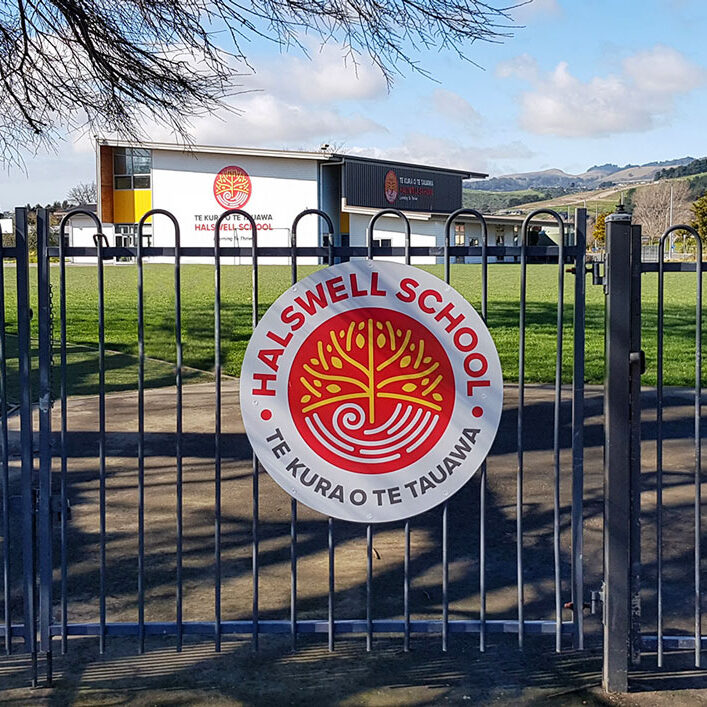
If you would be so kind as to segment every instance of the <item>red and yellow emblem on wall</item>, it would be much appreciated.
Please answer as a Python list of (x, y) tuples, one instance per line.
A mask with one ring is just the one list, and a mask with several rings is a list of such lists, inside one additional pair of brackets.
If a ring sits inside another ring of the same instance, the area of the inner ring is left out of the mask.
[(399, 193), (399, 182), (396, 174), (393, 170), (389, 170), (386, 174), (384, 187), (385, 193), (385, 197), (388, 203), (392, 204), (397, 200)]
[(215, 199), (224, 209), (243, 208), (250, 198), (252, 191), (252, 183), (250, 178), (246, 171), (238, 166), (229, 166), (222, 169), (216, 176), (213, 187), (213, 191)]

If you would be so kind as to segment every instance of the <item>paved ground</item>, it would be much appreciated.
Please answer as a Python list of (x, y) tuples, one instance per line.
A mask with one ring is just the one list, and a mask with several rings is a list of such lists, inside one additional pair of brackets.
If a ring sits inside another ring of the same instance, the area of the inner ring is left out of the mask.
[[(523, 654), (517, 650), (514, 636), (493, 635), (486, 655), (479, 655), (476, 636), (452, 636), (449, 654), (441, 654), (439, 636), (416, 636), (411, 654), (402, 654), (400, 638), (376, 637), (373, 653), (367, 655), (362, 637), (341, 639), (334, 654), (326, 652), (326, 636), (303, 638), (296, 654), (281, 637), (263, 637), (260, 653), (252, 656), (248, 640), (228, 639), (217, 657), (210, 642), (193, 641), (178, 655), (172, 638), (148, 640), (146, 656), (137, 656), (134, 639), (109, 639), (107, 655), (99, 657), (96, 639), (71, 639), (69, 656), (56, 658), (56, 688), (26, 693), (27, 661), (23, 655), (0, 659), (0, 699), (24, 702), (30, 697), (50, 703), (119, 704), (182, 704), (195, 701), (254, 704), (429, 704), (444, 701), (591, 704), (607, 703), (598, 690), (600, 663), (597, 617), (587, 617), (588, 652), (554, 654), (552, 636), (530, 638)], [(209, 383), (185, 388), (184, 543), (184, 620), (213, 621), (213, 392)], [(108, 397), (107, 561), (106, 598), (108, 621), (135, 621), (137, 576), (136, 395), (123, 393)], [(174, 390), (163, 389), (146, 392), (146, 621), (174, 620), (175, 580)], [(553, 619), (552, 530), (552, 389), (532, 386), (527, 389), (524, 513), (525, 598), (527, 619)], [(683, 391), (671, 391), (666, 410), (665, 633), (689, 633), (692, 625), (692, 487), (691, 401)], [(98, 567), (97, 399), (77, 398), (70, 400), (69, 429), (71, 520), (69, 534), (69, 621), (98, 620)], [(237, 381), (224, 382), (223, 543), (222, 618), (249, 619), (252, 593), (251, 478), (250, 452), (237, 409)], [(516, 610), (515, 517), (515, 390), (509, 386), (500, 433), (488, 464), (488, 618), (514, 618)], [(260, 477), (260, 617), (286, 619), (290, 613), (289, 498), (263, 473)], [(478, 484), (473, 481), (450, 503), (450, 619), (479, 617), (479, 543)], [(585, 571), (587, 591), (599, 587), (601, 575), (602, 391), (591, 389), (586, 400)], [(441, 515), (437, 509), (412, 522), (412, 618), (441, 617)], [(690, 668), (689, 655), (669, 656), (666, 671), (655, 671), (655, 658), (649, 654), (632, 680), (633, 694), (609, 703), (707, 702), (707, 673)], [(299, 541), (299, 617), (326, 618), (327, 605), (326, 520), (300, 506)], [(361, 526), (336, 521), (336, 617), (365, 617), (365, 532)], [(655, 633), (654, 404), (650, 390), (644, 397), (644, 624), (648, 633)], [(374, 618), (399, 618), (402, 613), (402, 530), (399, 524), (375, 532)], [(568, 393), (563, 408), (562, 549), (563, 601), (569, 601), (570, 411)], [(58, 429), (58, 406), (53, 419)]]

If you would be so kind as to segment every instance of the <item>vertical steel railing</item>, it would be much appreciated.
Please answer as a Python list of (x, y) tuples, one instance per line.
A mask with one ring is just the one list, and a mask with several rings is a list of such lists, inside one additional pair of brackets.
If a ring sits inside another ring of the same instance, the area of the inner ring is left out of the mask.
[(92, 221), (98, 235), (102, 235), (102, 226), (96, 214), (84, 209), (75, 209), (66, 214), (61, 220), (59, 228), (59, 282), (60, 348), (60, 414), (61, 418), (60, 429), (60, 454), (61, 458), (60, 477), (60, 555), (61, 653), (66, 654), (68, 647), (68, 526), (67, 522), (68, 510), (68, 470), (67, 447), (68, 421), (67, 396), (68, 392), (67, 366), (67, 309), (66, 254), (67, 226), (75, 216), (86, 216)]
[(572, 441), (572, 491), (571, 520), (571, 575), (572, 579), (571, 596), (573, 616), (573, 647), (580, 650), (584, 649), (584, 569), (583, 548), (584, 456), (584, 387), (585, 365), (585, 303), (586, 281), (586, 238), (587, 216), (586, 209), (582, 208), (575, 211), (575, 245), (577, 252), (575, 263), (575, 282), (573, 324), (574, 328), (573, 353)]
[[(482, 287), (482, 318), (486, 323), (487, 317), (488, 293), (487, 288), (488, 260), (487, 256), (488, 236), (488, 229), (486, 220), (479, 211), (469, 208), (463, 208), (455, 211), (448, 217), (444, 229), (444, 282), (451, 285), (450, 244), (452, 225), (462, 216), (472, 216), (479, 220), (481, 229), (482, 247), (482, 275), (481, 279)], [(485, 516), (486, 506), (486, 462), (485, 459), (480, 468), (480, 525), (479, 546), (480, 568), (480, 652), (485, 651), (486, 629), (486, 588), (485, 584), (486, 558), (486, 520)], [(448, 632), (449, 628), (447, 592), (448, 577), (447, 538), (447, 514), (448, 502), (444, 502), (443, 509), (443, 593), (445, 598), (443, 605), (442, 648), (446, 653), (448, 646)]]
[(52, 637), (51, 633), (53, 602), (52, 475), (51, 428), (51, 364), (52, 350), (48, 245), (49, 235), (49, 212), (41, 207), (37, 212), (37, 244), (39, 387), (39, 484), (38, 517), (39, 593), (40, 647), (45, 654), (47, 685), (52, 686)]
[(561, 560), (560, 549), (560, 428), (564, 302), (564, 266), (565, 226), (562, 217), (555, 211), (548, 209), (536, 209), (525, 218), (521, 230), (521, 265), (519, 343), (519, 378), (517, 436), (517, 455), (518, 459), (516, 511), (517, 517), (517, 586), (518, 608), (518, 646), (523, 647), (524, 627), (524, 592), (523, 537), (524, 413), (525, 383), (525, 331), (527, 279), (527, 245), (528, 229), (533, 219), (540, 215), (550, 215), (559, 225), (558, 256), (558, 276), (557, 327), (555, 373), (553, 429), (553, 462), (554, 472), (553, 495), (553, 539), (555, 618), (555, 647), (557, 652), (561, 652), (562, 642)]
[(181, 651), (183, 643), (183, 386), (182, 375), (183, 359), (181, 325), (181, 250), (179, 224), (171, 212), (161, 209), (152, 209), (143, 214), (138, 224), (137, 235), (138, 311), (138, 637), (140, 654), (144, 652), (145, 640), (145, 565), (144, 561), (145, 553), (144, 535), (145, 529), (145, 460), (144, 441), (145, 433), (144, 416), (145, 412), (144, 395), (145, 351), (144, 316), (144, 227), (148, 220), (157, 215), (164, 215), (171, 221), (174, 231), (175, 246), (174, 254), (176, 369), (175, 373), (176, 395), (176, 434), (175, 451), (176, 473), (176, 591), (175, 604), (177, 637), (176, 650)]
[(99, 233), (94, 238), (97, 251), (98, 301), (98, 345), (99, 367), (99, 545), (100, 565), (99, 592), (99, 619), (100, 623), (99, 650), (100, 654), (105, 654), (106, 628), (106, 588), (107, 572), (106, 549), (106, 421), (105, 398), (105, 298), (104, 275), (104, 256), (103, 247), (109, 245), (105, 234)]
[[(297, 638), (297, 501), (293, 497), (291, 501), (290, 526), (290, 557), (291, 579), (290, 606), (290, 619), (291, 641), (292, 650), (296, 650)], [(290, 235), (291, 285), (295, 285), (298, 281), (297, 260), (297, 228), (303, 217), (310, 215), (316, 215), (323, 219), (329, 230), (325, 234), (328, 238), (328, 263), (330, 267), (333, 263), (333, 244), (334, 228), (332, 220), (326, 212), (318, 209), (306, 209), (299, 213), (293, 221)], [(335, 577), (334, 570), (335, 550), (333, 520), (330, 516), (327, 521), (328, 581), (328, 606), (327, 619), (328, 649), (331, 653), (334, 649), (334, 589)]]
[[(243, 217), (250, 223), (252, 238), (252, 325), (254, 330), (258, 320), (258, 277), (257, 254), (257, 225), (250, 214), (240, 209), (230, 209), (223, 212), (216, 221), (214, 240), (215, 294), (214, 317), (214, 369), (215, 377), (215, 482), (214, 533), (215, 575), (214, 580), (215, 650), (221, 651), (221, 481), (221, 424), (222, 393), (221, 376), (221, 289), (220, 232), (223, 221), (231, 216)], [(252, 573), (253, 581), (252, 604), (252, 646), (255, 651), (258, 646), (258, 621), (259, 603), (258, 580), (258, 546), (259, 542), (258, 531), (259, 517), (258, 460), (253, 454), (252, 465)]]
[(696, 245), (695, 377), (694, 398), (694, 455), (695, 461), (693, 479), (695, 491), (694, 506), (694, 653), (695, 667), (701, 667), (701, 633), (702, 615), (701, 580), (702, 546), (701, 497), (701, 403), (702, 373), (702, 258), (703, 250), (701, 236), (692, 226), (676, 225), (669, 228), (662, 236), (659, 243), (657, 353), (657, 391), (656, 476), (657, 588), (657, 639), (658, 667), (663, 667), (664, 647), (663, 630), (663, 441), (664, 373), (664, 326), (665, 316), (664, 307), (665, 285), (665, 245), (673, 232), (684, 231), (691, 235)]
[(27, 209), (22, 207), (15, 209), (16, 264), (18, 331), (18, 354), (20, 397), (21, 479), (22, 537), (23, 572), (24, 640), (31, 657), (32, 686), (37, 686), (36, 583), (36, 562), (35, 545), (36, 541), (35, 490), (33, 482), (32, 396), (31, 387), (31, 361), (29, 275), (29, 249)]
[(9, 656), (12, 651), (11, 567), (10, 506), (9, 458), (7, 387), (7, 357), (6, 334), (6, 318), (5, 309), (6, 297), (4, 273), (5, 252), (4, 247), (4, 234), (0, 228), (0, 418), (0, 462), (2, 466), (0, 478), (0, 491), (2, 495), (3, 576), (3, 621), (5, 633), (5, 652)]
[(142, 654), (145, 649), (145, 491), (145, 412), (144, 389), (145, 359), (144, 326), (144, 298), (143, 233), (145, 216), (138, 225), (137, 244), (137, 324), (138, 346), (138, 487), (138, 576), (137, 584), (138, 600), (138, 651)]
[[(387, 208), (377, 212), (370, 220), (366, 230), (367, 252), (367, 260), (373, 260), (375, 226), (378, 220), (384, 216), (395, 216), (403, 221), (404, 231), (404, 255), (406, 265), (411, 263), (411, 229), (409, 220), (401, 210), (393, 208)], [(369, 523), (366, 527), (366, 565), (367, 569), (366, 580), (366, 649), (369, 653), (372, 648), (373, 624), (372, 612), (373, 566), (372, 560), (373, 550), (373, 526)], [(409, 600), (410, 578), (410, 528), (409, 521), (406, 521), (404, 529), (404, 581), (403, 596), (404, 628), (404, 651), (408, 651), (410, 643), (410, 619)]]

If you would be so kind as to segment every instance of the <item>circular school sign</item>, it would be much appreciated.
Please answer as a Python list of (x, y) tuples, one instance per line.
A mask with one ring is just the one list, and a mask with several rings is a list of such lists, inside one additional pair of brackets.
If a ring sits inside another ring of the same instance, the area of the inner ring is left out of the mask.
[(241, 373), (240, 403), (246, 432), (261, 463), (277, 483), (298, 501), (327, 515), (351, 521), (374, 523), (398, 520), (422, 513), (453, 496), (473, 475), (489, 452), (501, 418), (503, 393), (502, 373), (496, 347), (482, 319), (461, 295), (429, 273), (398, 263), (360, 260), (320, 270), (284, 292), (262, 318), (248, 345)]

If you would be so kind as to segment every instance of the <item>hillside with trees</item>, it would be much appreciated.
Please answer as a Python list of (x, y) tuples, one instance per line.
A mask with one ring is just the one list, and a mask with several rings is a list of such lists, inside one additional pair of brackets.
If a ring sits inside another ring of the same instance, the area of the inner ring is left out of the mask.
[(707, 157), (699, 159), (696, 159), (688, 164), (662, 169), (655, 173), (654, 180), (657, 181), (663, 179), (671, 179), (706, 173), (707, 173)]

